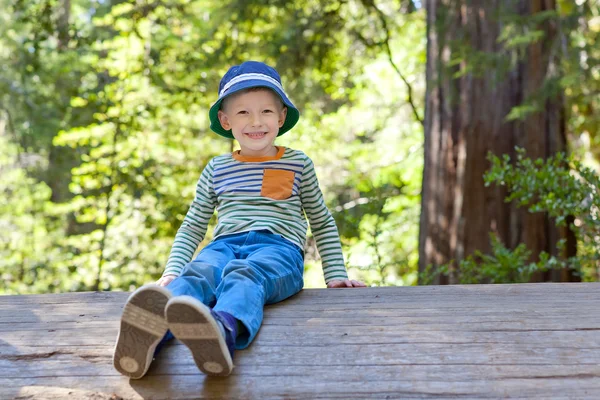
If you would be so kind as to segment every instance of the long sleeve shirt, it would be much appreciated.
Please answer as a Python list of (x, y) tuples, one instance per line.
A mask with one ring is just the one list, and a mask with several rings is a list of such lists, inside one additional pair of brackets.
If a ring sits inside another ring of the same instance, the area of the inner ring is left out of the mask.
[(321, 257), (325, 282), (337, 279), (348, 279), (338, 231), (334, 220), (324, 202), (312, 161), (304, 152), (278, 146), (278, 154), (272, 157), (245, 157), (236, 152), (215, 157), (207, 164), (198, 181), (195, 197), (176, 235), (163, 275), (179, 275), (185, 264), (189, 263), (206, 233), (208, 224), (216, 208), (218, 218), (214, 234), (215, 239), (223, 235), (260, 230), (267, 230), (292, 242), (303, 249), (306, 242), (307, 217)]

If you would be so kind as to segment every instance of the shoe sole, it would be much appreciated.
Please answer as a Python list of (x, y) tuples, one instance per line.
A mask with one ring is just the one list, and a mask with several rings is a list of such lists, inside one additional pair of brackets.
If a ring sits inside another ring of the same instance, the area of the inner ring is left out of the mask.
[(168, 328), (176, 338), (186, 345), (190, 350), (197, 366), (203, 373), (213, 376), (229, 376), (233, 368), (232, 360), (225, 339), (222, 335), (217, 322), (211, 314), (211, 310), (195, 298), (188, 296), (178, 296), (173, 298), (168, 302), (165, 314), (168, 324)]
[(156, 347), (168, 330), (166, 321), (164, 317), (166, 305), (171, 297), (171, 293), (167, 289), (153, 284), (140, 287), (129, 297), (125, 305), (121, 319), (119, 331), (113, 357), (113, 365), (118, 372), (133, 379), (139, 379), (145, 375), (151, 363)]

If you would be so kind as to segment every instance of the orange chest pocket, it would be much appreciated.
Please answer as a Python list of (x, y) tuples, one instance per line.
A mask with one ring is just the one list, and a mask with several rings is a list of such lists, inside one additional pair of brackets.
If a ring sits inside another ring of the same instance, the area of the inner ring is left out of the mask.
[(265, 169), (264, 172), (261, 190), (261, 196), (271, 198), (277, 200), (282, 200), (287, 199), (292, 195), (295, 173), (292, 171), (273, 169)]

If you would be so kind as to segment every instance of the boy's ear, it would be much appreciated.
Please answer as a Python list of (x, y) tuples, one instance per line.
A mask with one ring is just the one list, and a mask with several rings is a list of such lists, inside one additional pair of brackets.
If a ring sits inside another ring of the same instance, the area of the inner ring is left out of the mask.
[(220, 123), (223, 128), (223, 129), (227, 130), (231, 129), (231, 124), (230, 126), (229, 120), (226, 114), (221, 110), (218, 111), (218, 118)]
[(281, 128), (285, 122), (287, 114), (287, 107), (283, 107), (280, 113), (280, 117), (278, 122), (279, 128)]

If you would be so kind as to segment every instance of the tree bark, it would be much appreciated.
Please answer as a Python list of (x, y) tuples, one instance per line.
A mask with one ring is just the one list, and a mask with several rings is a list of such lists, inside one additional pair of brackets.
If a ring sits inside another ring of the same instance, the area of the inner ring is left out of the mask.
[[(511, 63), (505, 62), (515, 58), (514, 50), (507, 50), (499, 38), (508, 15), (528, 16), (555, 8), (555, 0), (427, 0), (427, 86), (425, 120), (425, 161), (423, 178), (419, 246), (419, 271), (423, 272), (428, 265), (436, 268), (444, 264), (452, 265), (449, 276), (440, 276), (433, 282), (439, 284), (458, 283), (457, 263), (478, 249), (487, 254), (490, 250), (489, 232), (495, 232), (506, 246), (513, 248), (523, 242), (536, 258), (541, 251), (556, 254), (556, 242), (568, 233), (559, 229), (542, 213), (531, 214), (526, 210), (504, 202), (506, 191), (497, 186), (485, 188), (483, 176), (488, 168), (487, 153), (514, 155), (515, 146), (524, 147), (531, 158), (545, 158), (566, 149), (563, 99), (560, 94), (544, 99), (538, 111), (527, 115), (524, 120), (506, 121), (507, 114), (526, 99), (539, 97), (539, 91), (548, 76), (554, 73), (558, 55), (556, 49), (557, 29), (547, 20), (534, 28), (544, 31), (544, 38), (526, 47), (523, 58)], [(554, 273), (535, 275), (534, 280), (571, 280), (573, 276)], [(494, 59), (496, 64), (478, 70), (479, 62), (471, 64), (473, 54), (484, 60)]]

